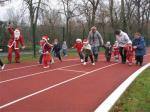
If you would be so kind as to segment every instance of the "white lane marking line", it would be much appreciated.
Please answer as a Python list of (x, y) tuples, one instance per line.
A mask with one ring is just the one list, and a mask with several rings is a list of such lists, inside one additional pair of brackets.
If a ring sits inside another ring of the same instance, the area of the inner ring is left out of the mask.
[(81, 65), (81, 63), (79, 64), (71, 65), (58, 68), (54, 69), (48, 70), (41, 72), (31, 74), (19, 77), (6, 80), (2, 81), (0, 81), (0, 85), (1, 84), (12, 81), (25, 78), (37, 75), (49, 72), (54, 71), (60, 69), (67, 68), (75, 66)]
[(127, 89), (132, 83), (143, 71), (149, 67), (150, 67), (150, 63), (146, 65), (139, 69), (134, 73), (130, 76), (120, 85), (106, 98), (95, 111), (96, 112), (109, 112), (109, 111), (121, 96)]
[(71, 72), (77, 72), (82, 73), (86, 73), (86, 71), (73, 70), (69, 69), (57, 69), (60, 70)]
[(32, 65), (20, 67), (16, 68), (8, 69), (0, 71), (1, 72), (10, 71), (14, 70), (27, 68), (37, 66), (40, 64), (34, 64), (36, 65)]
[(103, 69), (108, 68), (119, 64), (117, 63), (109, 65), (96, 69), (89, 72), (87, 72), (78, 76), (71, 78), (62, 82), (56, 84), (52, 86), (50, 86), (46, 88), (41, 90), (28, 95), (15, 100), (8, 103), (0, 106), (0, 110), (1, 109), (5, 108), (11, 105), (26, 99), (41, 93), (47, 91), (51, 89), (62, 85), (68, 83), (72, 81), (80, 78), (87, 75), (98, 71)]
[[(11, 71), (15, 70), (28, 68), (38, 66), (40, 66), (40, 64), (36, 64), (32, 65), (24, 66), (22, 67), (12, 68), (0, 71), (1, 72)], [(74, 61), (79, 59), (76, 58), (74, 59), (66, 59), (62, 61)], [(59, 62), (54, 62), (57, 63)]]

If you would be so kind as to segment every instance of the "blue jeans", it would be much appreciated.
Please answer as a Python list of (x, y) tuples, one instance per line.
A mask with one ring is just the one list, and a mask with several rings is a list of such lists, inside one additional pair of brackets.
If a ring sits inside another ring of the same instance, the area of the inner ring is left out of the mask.
[(67, 49), (62, 49), (63, 56), (66, 56), (67, 54)]
[(98, 60), (99, 48), (99, 46), (95, 46), (93, 47), (92, 48), (92, 54), (93, 52), (95, 62), (99, 61)]

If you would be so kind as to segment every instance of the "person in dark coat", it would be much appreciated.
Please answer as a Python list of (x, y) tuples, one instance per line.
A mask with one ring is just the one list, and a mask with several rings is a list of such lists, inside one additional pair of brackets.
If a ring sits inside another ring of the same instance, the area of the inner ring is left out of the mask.
[(107, 62), (110, 62), (112, 53), (112, 46), (110, 42), (109, 41), (104, 45), (105, 51), (105, 57)]
[(62, 48), (60, 43), (59, 43), (57, 38), (56, 40), (55, 38), (53, 47), (52, 52), (53, 52), (55, 57), (57, 57), (62, 63), (61, 52), (60, 54), (61, 48)]
[(133, 47), (135, 50), (135, 55), (136, 63), (138, 66), (138, 63), (141, 67), (143, 63), (144, 54), (145, 56), (146, 53), (146, 46), (145, 41), (143, 36), (140, 36), (142, 35), (138, 32), (136, 32), (134, 36), (133, 42), (131, 43), (133, 43)]

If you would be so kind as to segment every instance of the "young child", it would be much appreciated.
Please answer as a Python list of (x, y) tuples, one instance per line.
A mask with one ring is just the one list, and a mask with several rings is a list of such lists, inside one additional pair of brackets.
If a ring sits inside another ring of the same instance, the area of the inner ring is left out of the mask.
[[(48, 41), (49, 39), (48, 36), (44, 36), (42, 37), (42, 41), (41, 42), (42, 42), (42, 63), (44, 68), (49, 68), (49, 64), (51, 60), (51, 55), (50, 55), (50, 51), (53, 45), (50, 44)], [(43, 42), (42, 41), (43, 41)]]
[(72, 48), (76, 48), (79, 56), (80, 58), (81, 63), (84, 62), (84, 58), (83, 54), (81, 50), (83, 46), (82, 40), (80, 39), (76, 39), (76, 42)]
[[(2, 71), (5, 67), (5, 63), (4, 65), (3, 63), (0, 58), (0, 63), (1, 69)], [(1, 49), (0, 49), (1, 52), (3, 50)]]
[(127, 52), (127, 61), (129, 66), (131, 66), (133, 64), (132, 60), (133, 62), (134, 49), (132, 45), (132, 41), (129, 41), (125, 46), (125, 48)]
[(90, 58), (92, 65), (95, 65), (93, 57), (91, 45), (90, 45), (88, 40), (86, 39), (84, 39), (83, 43), (83, 47), (81, 51), (83, 51), (83, 52), (85, 55), (85, 59), (83, 65), (86, 65), (88, 61), (88, 57), (90, 57)]
[(115, 60), (113, 61), (118, 62), (119, 62), (119, 50), (118, 41), (115, 41), (114, 45), (113, 46), (113, 52)]
[(134, 36), (133, 43), (133, 47), (135, 50), (135, 54), (136, 62), (137, 66), (139, 64), (141, 67), (143, 63), (144, 54), (145, 56), (146, 52), (146, 46), (144, 38), (139, 32), (136, 32)]
[(43, 39), (42, 41), (41, 39), (39, 43), (40, 45), (39, 54), (40, 52), (39, 64), (42, 64), (43, 55), (42, 48), (42, 47), (44, 43)]
[(105, 51), (105, 55), (107, 63), (108, 62), (110, 62), (111, 58), (112, 51), (112, 47), (109, 41), (106, 41), (108, 42), (104, 45)]
[(54, 57), (55, 55), (58, 59), (59, 57), (59, 59), (62, 63), (61, 53), (60, 55), (61, 48), (61, 45), (58, 41), (58, 39), (54, 39), (54, 43), (52, 51), (54, 53)]
[(64, 41), (62, 45), (62, 50), (63, 56), (67, 56), (67, 49), (68, 49), (66, 41)]

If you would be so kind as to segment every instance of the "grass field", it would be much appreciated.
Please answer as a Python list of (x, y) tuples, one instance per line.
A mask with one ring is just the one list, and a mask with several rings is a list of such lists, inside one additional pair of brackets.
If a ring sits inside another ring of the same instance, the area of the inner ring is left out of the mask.
[(143, 72), (133, 83), (124, 94), (119, 100), (110, 112), (150, 112), (150, 68), (149, 68)]

